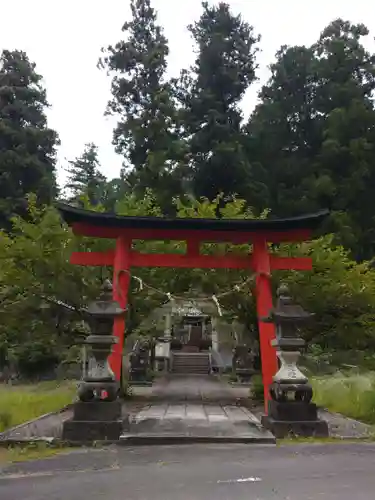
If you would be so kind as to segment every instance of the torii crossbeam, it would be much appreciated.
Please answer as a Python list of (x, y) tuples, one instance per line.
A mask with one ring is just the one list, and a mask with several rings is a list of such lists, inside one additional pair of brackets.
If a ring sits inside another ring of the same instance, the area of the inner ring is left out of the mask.
[[(269, 252), (268, 243), (299, 242), (310, 239), (312, 231), (316, 229), (329, 214), (328, 209), (312, 214), (285, 219), (247, 220), (174, 218), (121, 216), (84, 210), (64, 204), (58, 204), (58, 209), (62, 217), (76, 235), (112, 239), (117, 242), (112, 250), (105, 252), (74, 252), (71, 257), (71, 264), (91, 266), (113, 266), (114, 281), (119, 283), (113, 289), (114, 299), (118, 301), (122, 308), (126, 308), (131, 267), (147, 267), (237, 269), (246, 269), (256, 274), (255, 289), (259, 330), (266, 413), (268, 408), (267, 402), (269, 398), (268, 388), (277, 369), (277, 359), (275, 350), (271, 343), (275, 336), (274, 324), (263, 322), (261, 318), (267, 317), (273, 305), (270, 278), (273, 270), (312, 270), (312, 259), (307, 257), (279, 257)], [(132, 249), (133, 240), (170, 240), (187, 241), (187, 254), (149, 254), (138, 252)], [(200, 250), (201, 244), (206, 242), (225, 242), (235, 244), (252, 244), (252, 253), (248, 256), (222, 255), (201, 255)], [(117, 318), (114, 327), (114, 335), (119, 339), (110, 358), (111, 367), (117, 379), (121, 376), (122, 355), (125, 331), (125, 318)]]

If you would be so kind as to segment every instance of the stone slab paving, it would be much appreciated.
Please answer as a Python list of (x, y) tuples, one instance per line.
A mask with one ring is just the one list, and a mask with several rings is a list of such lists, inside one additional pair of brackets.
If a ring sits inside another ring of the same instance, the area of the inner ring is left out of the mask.
[(210, 402), (222, 402), (234, 403), (240, 399), (247, 399), (249, 396), (249, 387), (232, 387), (215, 376), (211, 375), (182, 375), (170, 374), (156, 379), (152, 387), (132, 387), (132, 392), (135, 398), (161, 402), (163, 400), (170, 402), (182, 402), (186, 401), (193, 402), (199, 401)]
[(154, 404), (145, 406), (145, 407), (131, 417), (131, 421), (135, 424), (146, 420), (181, 420), (192, 421), (199, 420), (207, 422), (214, 421), (224, 421), (229, 423), (242, 422), (247, 422), (253, 425), (260, 425), (260, 421), (246, 408), (237, 406), (225, 406), (201, 404), (203, 405), (189, 404), (182, 405), (178, 404), (163, 405)]
[(211, 404), (203, 401), (199, 404), (188, 402), (184, 404), (173, 402), (169, 404), (155, 403), (145, 406), (130, 416), (129, 430), (122, 436), (125, 441), (129, 436), (158, 437), (185, 437), (208, 438), (214, 440), (220, 438), (233, 438), (256, 441), (256, 440), (273, 442), (273, 436), (262, 428), (259, 420), (245, 407), (234, 405)]

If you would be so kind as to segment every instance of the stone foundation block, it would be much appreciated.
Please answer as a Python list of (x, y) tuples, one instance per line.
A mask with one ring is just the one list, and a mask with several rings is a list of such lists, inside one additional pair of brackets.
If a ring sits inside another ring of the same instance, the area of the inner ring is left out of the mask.
[(276, 420), (269, 416), (263, 416), (261, 420), (263, 427), (271, 432), (277, 439), (288, 437), (312, 437), (323, 438), (329, 436), (328, 425), (326, 421), (322, 420), (306, 421), (308, 420), (300, 421), (290, 421)]
[(75, 402), (73, 410), (73, 420), (76, 421), (115, 421), (121, 419), (122, 406), (121, 401), (115, 401), (111, 402), (107, 401), (97, 401), (93, 402)]
[(122, 420), (102, 422), (104, 421), (80, 421), (70, 420), (63, 423), (63, 434), (62, 436), (63, 440), (74, 442), (110, 441), (118, 441), (123, 430)]
[(268, 415), (276, 420), (287, 421), (314, 421), (318, 420), (317, 406), (313, 403), (309, 403), (297, 401), (292, 401), (282, 402), (271, 400), (268, 403)]

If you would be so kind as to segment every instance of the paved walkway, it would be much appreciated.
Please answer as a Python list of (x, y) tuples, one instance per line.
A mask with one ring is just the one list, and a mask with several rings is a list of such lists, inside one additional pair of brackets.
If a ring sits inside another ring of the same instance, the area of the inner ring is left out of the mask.
[(234, 403), (241, 399), (248, 399), (249, 395), (249, 387), (234, 387), (223, 381), (216, 376), (210, 375), (169, 374), (164, 377), (157, 378), (152, 387), (140, 387), (134, 386), (132, 389), (134, 395), (144, 397), (150, 400), (155, 400), (162, 401), (166, 400), (170, 401), (188, 401), (223, 402)]
[(268, 432), (263, 430), (258, 418), (241, 403), (249, 398), (249, 388), (235, 388), (213, 376), (180, 376), (170, 375), (155, 382), (154, 386), (145, 392), (140, 388), (134, 388), (136, 398), (141, 395), (148, 401), (143, 405), (139, 405), (134, 409), (131, 404), (124, 407), (129, 408), (130, 418), (130, 424), (123, 436), (123, 440), (142, 437), (145, 441), (157, 438), (161, 441), (172, 438), (206, 439), (231, 439), (246, 442), (274, 442), (273, 436)]

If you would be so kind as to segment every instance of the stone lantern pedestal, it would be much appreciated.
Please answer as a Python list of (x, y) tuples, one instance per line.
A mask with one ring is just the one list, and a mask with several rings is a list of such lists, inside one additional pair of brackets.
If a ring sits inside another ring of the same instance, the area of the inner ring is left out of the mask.
[(273, 382), (270, 387), (270, 400), (268, 404), (268, 415), (262, 417), (262, 425), (273, 433), (277, 439), (289, 436), (318, 437), (328, 437), (328, 423), (319, 419), (316, 406), (312, 401), (313, 391), (306, 376), (299, 370), (297, 363), (300, 356), (300, 351), (305, 345), (305, 341), (297, 335), (299, 327), (309, 321), (314, 315), (304, 311), (302, 307), (293, 303), (286, 285), (281, 285), (277, 292), (277, 305), (263, 321), (276, 323), (276, 339), (271, 343), (276, 347), (279, 360), (281, 365), (279, 370), (273, 378)]
[(144, 339), (137, 342), (135, 349), (134, 348), (130, 355), (130, 359), (129, 382), (133, 385), (149, 385), (150, 381), (149, 375), (150, 367), (150, 351), (152, 347), (149, 340)]
[(123, 431), (122, 404), (118, 397), (120, 388), (108, 363), (108, 357), (117, 339), (112, 334), (113, 321), (118, 316), (126, 314), (116, 301), (112, 300), (112, 284), (107, 280), (103, 286), (102, 292), (98, 300), (89, 305), (87, 313), (92, 334), (88, 336), (85, 342), (91, 352), (92, 357), (88, 372), (84, 376), (79, 386), (78, 393), (79, 401), (74, 404), (72, 419), (63, 424), (63, 440), (77, 442), (106, 441), (117, 441)]

